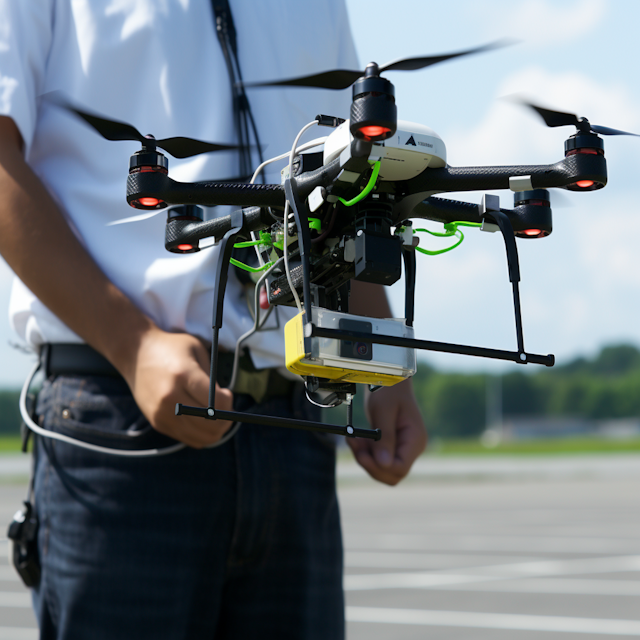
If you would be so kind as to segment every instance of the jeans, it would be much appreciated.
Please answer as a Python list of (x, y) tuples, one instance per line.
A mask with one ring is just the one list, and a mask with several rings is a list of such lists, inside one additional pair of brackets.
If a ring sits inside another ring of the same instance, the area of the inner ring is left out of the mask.
[[(35, 484), (42, 580), (32, 594), (42, 640), (117, 640), (281, 639), (339, 639), (344, 637), (344, 608), (342, 588), (342, 547), (335, 484), (335, 446), (328, 436), (283, 428), (243, 425), (233, 439), (218, 448), (199, 450), (187, 449), (161, 457), (131, 459), (96, 453), (50, 439), (38, 438)], [(59, 377), (46, 382), (38, 398), (37, 412), (41, 426), (98, 444), (125, 447), (133, 439), (139, 448), (165, 446), (173, 441), (148, 428), (123, 380), (105, 377)], [(234, 409), (283, 416), (317, 419), (312, 406), (298, 393), (255, 405), (249, 396), (236, 396)]]

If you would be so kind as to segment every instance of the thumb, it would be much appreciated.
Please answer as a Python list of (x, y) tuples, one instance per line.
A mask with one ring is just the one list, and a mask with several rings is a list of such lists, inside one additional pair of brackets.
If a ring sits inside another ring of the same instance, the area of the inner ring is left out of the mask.
[(371, 452), (377, 464), (382, 467), (389, 467), (394, 461), (396, 446), (395, 412), (392, 407), (387, 406), (383, 407), (376, 407), (376, 411), (371, 411), (371, 426), (381, 430), (381, 439), (376, 442), (371, 442)]

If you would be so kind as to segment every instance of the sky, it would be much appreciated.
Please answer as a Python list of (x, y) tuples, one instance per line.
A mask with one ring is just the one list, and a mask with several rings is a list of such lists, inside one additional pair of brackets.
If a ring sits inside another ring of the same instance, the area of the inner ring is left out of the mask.
[[(387, 76), (395, 85), (399, 118), (430, 126), (445, 140), (448, 163), (453, 166), (555, 163), (564, 157), (563, 141), (576, 131), (573, 127), (547, 128), (539, 116), (504, 98), (518, 94), (544, 106), (588, 117), (591, 123), (640, 133), (640, 41), (636, 27), (640, 22), (640, 2), (591, 0), (452, 1), (448, 2), (398, 0), (391, 5), (373, 0), (346, 0), (361, 64), (374, 60), (381, 64), (400, 57), (444, 53), (466, 49), (504, 38), (515, 38), (519, 44), (473, 57), (461, 58), (417, 72), (390, 72)], [(545, 239), (518, 241), (522, 280), (521, 289), (525, 347), (530, 353), (555, 354), (559, 362), (596, 353), (603, 345), (626, 342), (640, 345), (640, 207), (636, 185), (640, 152), (640, 137), (604, 137), (609, 182), (601, 191), (577, 194), (562, 190), (553, 211), (553, 234)], [(416, 338), (512, 350), (516, 348), (515, 323), (503, 241), (500, 235), (469, 231), (460, 247), (442, 256), (418, 256)], [(444, 370), (522, 371), (521, 365), (455, 355), (428, 353), (426, 359)], [(394, 313), (402, 316), (404, 290), (396, 284), (391, 293)], [(503, 207), (514, 207), (511, 191), (496, 192)], [(482, 193), (463, 193), (452, 197), (479, 203)], [(421, 239), (422, 247), (437, 248), (438, 240)]]
[[(451, 61), (417, 72), (390, 72), (387, 77), (395, 84), (399, 118), (429, 126), (442, 137), (447, 148), (447, 161), (452, 166), (553, 163), (563, 158), (563, 141), (574, 132), (572, 127), (548, 129), (537, 115), (504, 98), (518, 94), (542, 105), (588, 117), (592, 123), (640, 133), (640, 40), (636, 26), (640, 23), (640, 3), (635, 0), (510, 0), (452, 0), (445, 2), (430, 0), (346, 0), (361, 67), (371, 60), (381, 64), (402, 57), (453, 52), (512, 37), (518, 44), (477, 56)], [(542, 240), (518, 240), (522, 279), (521, 290), (525, 347), (530, 353), (554, 353), (560, 363), (580, 355), (594, 355), (603, 345), (627, 342), (640, 345), (640, 254), (637, 245), (640, 232), (640, 207), (636, 185), (640, 151), (640, 137), (604, 137), (610, 182), (601, 191), (575, 194), (563, 190), (553, 213), (553, 235)], [(511, 293), (503, 242), (499, 235), (470, 230), (461, 246), (443, 256), (418, 256), (416, 338), (514, 350), (516, 342)], [(18, 387), (34, 361), (9, 345), (17, 341), (3, 311), (0, 315), (0, 386)], [(455, 355), (429, 353), (424, 358), (441, 369), (461, 371), (522, 371), (521, 365)], [(8, 306), (11, 275), (6, 265), (0, 262), (0, 309)], [(400, 283), (391, 288), (390, 297), (395, 316), (403, 315), (404, 286)], [(504, 208), (514, 206), (510, 191), (495, 192)], [(480, 203), (481, 192), (451, 196)], [(438, 240), (423, 239), (422, 246), (439, 249)]]

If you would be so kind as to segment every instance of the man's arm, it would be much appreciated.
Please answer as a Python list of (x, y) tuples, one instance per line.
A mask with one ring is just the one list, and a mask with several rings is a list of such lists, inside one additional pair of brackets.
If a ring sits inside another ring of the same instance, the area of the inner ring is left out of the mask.
[[(366, 391), (365, 402), (366, 415), (372, 427), (381, 429), (382, 435), (381, 440), (377, 442), (363, 439), (346, 439), (358, 462), (373, 478), (387, 484), (394, 485), (407, 475), (414, 461), (426, 448), (427, 434), (413, 391), (411, 379), (390, 387), (385, 387), (372, 393)], [(352, 285), (350, 303), (350, 309), (352, 313), (371, 317), (388, 318), (392, 316), (383, 286), (360, 282), (353, 280)]]
[[(24, 160), (22, 139), (13, 119), (0, 116), (0, 253), (22, 281), (58, 318), (110, 361), (125, 378), (141, 410), (156, 430), (194, 447), (203, 447), (218, 440), (231, 424), (227, 422), (212, 422), (192, 417), (174, 415), (175, 402), (207, 406), (209, 381), (208, 370), (209, 352), (193, 335), (163, 332), (123, 294), (102, 272), (72, 232), (49, 193)], [(222, 409), (231, 409), (232, 395), (230, 391), (217, 389), (216, 404)]]

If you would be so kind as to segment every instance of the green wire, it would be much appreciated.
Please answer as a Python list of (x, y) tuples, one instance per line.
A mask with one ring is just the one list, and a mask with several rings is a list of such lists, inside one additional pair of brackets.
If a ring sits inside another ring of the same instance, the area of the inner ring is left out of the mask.
[[(261, 245), (268, 247), (272, 246), (273, 242), (272, 242), (270, 234), (260, 231), (260, 239), (256, 241), (248, 241), (236, 243), (232, 246), (239, 249)], [(230, 263), (237, 267), (252, 273), (258, 273), (268, 268), (275, 263), (271, 262), (266, 263), (260, 267), (255, 268), (245, 264), (233, 258), (230, 258)]]
[(255, 268), (245, 264), (233, 258), (230, 258), (230, 263), (235, 266), (251, 273), (257, 273), (263, 271), (267, 269), (275, 263), (273, 262), (268, 262), (260, 267)]
[(462, 231), (458, 229), (458, 226), (475, 227), (481, 227), (483, 223), (477, 223), (461, 221), (455, 221), (457, 222), (446, 223), (444, 224), (445, 232), (441, 233), (432, 231), (427, 229), (414, 229), (414, 233), (419, 232), (425, 232), (436, 237), (450, 237), (454, 236), (458, 238), (458, 241), (454, 244), (444, 249), (431, 251), (422, 248), (418, 246), (416, 250), (424, 254), (433, 256), (442, 254), (451, 251), (460, 245), (464, 239), (464, 235)]
[(234, 244), (234, 248), (245, 248), (260, 245), (270, 246), (273, 244), (271, 238), (270, 234), (260, 231), (260, 239), (255, 241), (248, 241), (236, 243)]
[(380, 161), (376, 161), (373, 165), (373, 169), (372, 174), (366, 186), (361, 193), (356, 196), (351, 200), (347, 201), (342, 198), (337, 198), (341, 203), (348, 207), (353, 205), (357, 203), (366, 197), (373, 189), (379, 173), (380, 167)]

